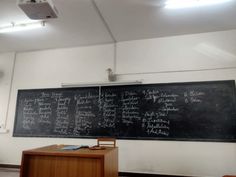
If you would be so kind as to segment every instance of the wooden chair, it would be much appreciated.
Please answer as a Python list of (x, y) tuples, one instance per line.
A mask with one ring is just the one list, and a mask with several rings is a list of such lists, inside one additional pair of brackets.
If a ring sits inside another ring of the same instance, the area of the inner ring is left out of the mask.
[(236, 175), (225, 175), (222, 177), (236, 177)]
[(102, 147), (104, 146), (109, 147), (116, 147), (116, 139), (114, 138), (97, 138), (97, 146)]

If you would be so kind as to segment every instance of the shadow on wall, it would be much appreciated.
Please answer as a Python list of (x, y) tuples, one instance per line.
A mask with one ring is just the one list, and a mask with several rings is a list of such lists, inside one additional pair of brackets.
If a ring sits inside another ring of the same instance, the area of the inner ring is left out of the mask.
[(2, 71), (0, 71), (0, 79), (4, 76), (4, 72)]

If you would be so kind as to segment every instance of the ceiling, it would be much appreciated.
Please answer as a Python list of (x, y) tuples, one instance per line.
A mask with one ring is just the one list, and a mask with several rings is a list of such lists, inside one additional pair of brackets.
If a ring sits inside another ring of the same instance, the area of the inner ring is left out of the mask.
[[(24, 32), (20, 32), (4, 34), (0, 34), (0, 52), (15, 51), (24, 51), (71, 47), (111, 43), (115, 41), (124, 41), (178, 35), (199, 33), (226, 30), (236, 29), (236, 0), (224, 4), (197, 8), (173, 10), (163, 8), (163, 4), (164, 0), (94, 0), (96, 6), (94, 6), (93, 0), (53, 0), (54, 5), (56, 6), (59, 12), (59, 18), (46, 20), (46, 28)], [(29, 20), (17, 5), (15, 0), (0, 0), (0, 26), (12, 22), (20, 22)], [(111, 29), (107, 31), (106, 25)], [(109, 34), (112, 33), (113, 37)], [(101, 16), (104, 18), (104, 22)]]

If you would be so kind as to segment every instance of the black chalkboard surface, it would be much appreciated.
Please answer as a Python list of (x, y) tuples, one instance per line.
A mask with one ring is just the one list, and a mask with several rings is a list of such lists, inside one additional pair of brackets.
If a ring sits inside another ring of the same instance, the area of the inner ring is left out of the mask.
[(201, 141), (211, 141), (236, 142), (236, 118), (235, 81), (229, 81), (218, 81), (198, 82), (184, 83), (150, 84), (114, 86), (75, 88), (40, 89), (26, 90), (19, 90), (18, 93), (13, 136), (24, 137), (50, 137), (93, 138), (103, 136), (124, 139), (149, 139), (172, 140)]

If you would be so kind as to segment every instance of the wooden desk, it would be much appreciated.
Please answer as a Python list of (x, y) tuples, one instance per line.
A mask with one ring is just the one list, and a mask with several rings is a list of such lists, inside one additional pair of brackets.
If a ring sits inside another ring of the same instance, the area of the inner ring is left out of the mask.
[(22, 159), (20, 173), (20, 177), (118, 177), (118, 148), (111, 148), (109, 147), (103, 150), (91, 150), (87, 148), (80, 149), (76, 150), (61, 150), (61, 148), (65, 146), (52, 145), (51, 146), (43, 147), (35, 149), (23, 151), (22, 155)]

